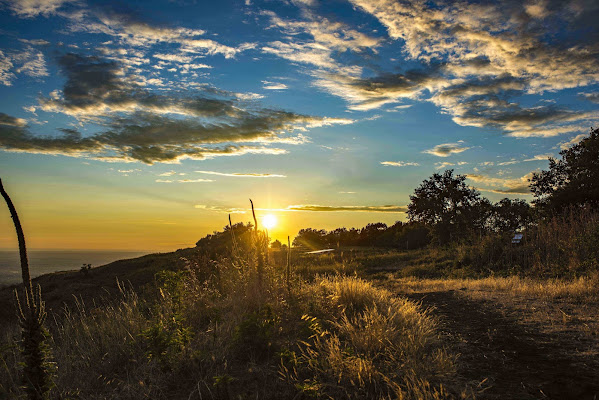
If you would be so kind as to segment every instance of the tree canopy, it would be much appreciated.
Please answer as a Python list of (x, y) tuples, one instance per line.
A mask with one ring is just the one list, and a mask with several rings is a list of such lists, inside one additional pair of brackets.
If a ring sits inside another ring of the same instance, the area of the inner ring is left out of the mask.
[(453, 175), (453, 170), (449, 169), (442, 174), (435, 173), (428, 179), (423, 181), (410, 197), (411, 202), (408, 206), (408, 214), (410, 221), (423, 223), (432, 227), (436, 238), (440, 243), (445, 243), (450, 240), (463, 236), (473, 228), (473, 221), (481, 219), (475, 214), (482, 209), (475, 207), (482, 202), (479, 192), (465, 184), (466, 175)]
[(550, 213), (558, 213), (568, 206), (587, 204), (595, 209), (599, 209), (599, 129), (591, 129), (590, 135), (582, 140), (577, 144), (560, 152), (561, 160), (549, 158), (549, 170), (532, 174), (530, 187), (535, 197), (534, 203)]

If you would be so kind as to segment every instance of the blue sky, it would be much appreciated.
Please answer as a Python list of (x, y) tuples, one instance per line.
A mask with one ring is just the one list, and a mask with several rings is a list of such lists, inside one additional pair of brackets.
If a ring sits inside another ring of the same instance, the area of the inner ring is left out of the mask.
[[(247, 221), (248, 196), (253, 198), (263, 213), (276, 213), (281, 222), (272, 234), (281, 239), (303, 227), (359, 226), (368, 222), (404, 220), (409, 196), (422, 180), (449, 167), (469, 177), (468, 182), (494, 201), (504, 197), (531, 199), (526, 181), (532, 172), (547, 167), (547, 158), (584, 137), (599, 120), (599, 37), (596, 25), (599, 9), (597, 1), (564, 1), (446, 2), (381, 0), (317, 1), (183, 1), (107, 2), (55, 0), (2, 0), (0, 6), (0, 175), (27, 215), (34, 248), (74, 248), (172, 249), (185, 246), (225, 224), (227, 212)], [(12, 234), (5, 228), (0, 248), (13, 244)], [(9, 226), (8, 213), (0, 221)]]

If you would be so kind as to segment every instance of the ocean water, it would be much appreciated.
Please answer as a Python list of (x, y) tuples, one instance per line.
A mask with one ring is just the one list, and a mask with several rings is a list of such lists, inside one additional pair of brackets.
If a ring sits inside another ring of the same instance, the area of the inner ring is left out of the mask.
[[(138, 257), (150, 253), (150, 251), (91, 251), (79, 250), (65, 251), (61, 250), (51, 251), (28, 251), (28, 256), (30, 271), (32, 278), (44, 274), (58, 271), (75, 270), (79, 270), (83, 264), (92, 264), (92, 267), (100, 266), (118, 260)], [(19, 254), (18, 251), (0, 251), (0, 285), (12, 284), (21, 282), (21, 274)]]

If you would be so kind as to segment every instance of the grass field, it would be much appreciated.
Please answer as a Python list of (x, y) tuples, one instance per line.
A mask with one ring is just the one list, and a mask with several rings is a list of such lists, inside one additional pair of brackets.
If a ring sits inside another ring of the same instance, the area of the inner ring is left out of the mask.
[[(454, 250), (424, 250), (406, 251), (369, 248), (348, 248), (322, 255), (292, 253), (292, 278), (286, 282), (286, 253), (270, 251), (261, 276), (256, 273), (259, 260), (251, 255), (245, 257), (210, 259), (194, 249), (118, 262), (92, 270), (88, 277), (76, 272), (39, 277), (49, 309), (51, 359), (55, 366), (53, 397), (59, 398), (104, 399), (155, 399), (336, 398), (409, 399), (471, 398), (488, 399), (515, 398), (593, 398), (597, 393), (599, 333), (597, 318), (599, 281), (595, 275), (571, 279), (536, 279), (524, 276), (494, 276), (462, 268)], [(0, 365), (0, 394), (6, 398), (21, 397), (17, 325), (8, 317), (4, 318)], [(2, 294), (9, 310), (11, 292), (5, 289)]]

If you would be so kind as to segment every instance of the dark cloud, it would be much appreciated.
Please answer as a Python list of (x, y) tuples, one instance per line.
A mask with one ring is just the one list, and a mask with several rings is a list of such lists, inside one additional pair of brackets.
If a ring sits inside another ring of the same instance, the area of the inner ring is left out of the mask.
[(0, 117), (1, 128), (0, 146), (7, 150), (87, 156), (109, 160), (139, 161), (150, 164), (156, 162), (174, 162), (184, 158), (203, 159), (209, 157), (244, 154), (248, 153), (279, 154), (286, 153), (281, 149), (269, 147), (272, 143), (282, 142), (294, 144), (302, 141), (287, 135), (295, 130), (337, 123), (348, 123), (348, 121), (308, 116), (281, 110), (259, 107), (254, 103), (239, 100), (235, 94), (212, 88), (174, 95), (151, 92), (129, 78), (118, 63), (104, 60), (96, 56), (85, 56), (77, 54), (66, 54), (57, 61), (67, 79), (62, 92), (40, 100), (43, 110), (63, 113), (79, 118), (82, 122), (93, 123), (99, 128), (97, 133), (85, 136), (75, 129), (62, 129), (58, 136), (42, 136), (33, 134), (20, 120), (4, 114)]
[(7, 114), (0, 112), (0, 125), (5, 125), (15, 127), (22, 127), (26, 125), (26, 121), (22, 119), (13, 117)]
[(96, 56), (85, 56), (71, 53), (62, 56), (57, 60), (62, 73), (67, 78), (61, 97), (41, 99), (42, 108), (47, 111), (61, 112), (83, 118), (93, 118), (119, 112), (144, 111), (159, 113), (171, 113), (191, 116), (210, 117), (216, 117), (225, 116), (236, 117), (240, 111), (233, 99), (217, 98), (217, 94), (224, 95), (224, 91), (211, 90), (207, 88), (196, 96), (155, 94), (135, 83), (133, 77), (127, 76), (121, 65), (114, 61), (107, 61)]

